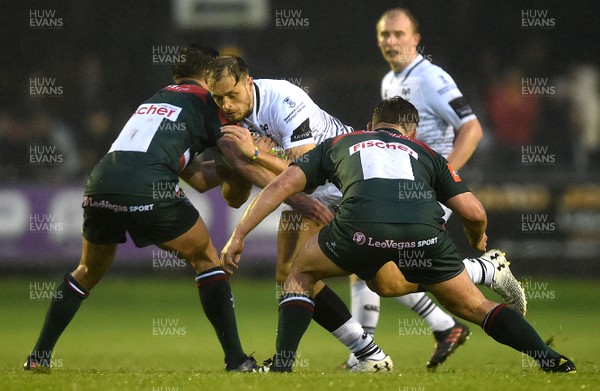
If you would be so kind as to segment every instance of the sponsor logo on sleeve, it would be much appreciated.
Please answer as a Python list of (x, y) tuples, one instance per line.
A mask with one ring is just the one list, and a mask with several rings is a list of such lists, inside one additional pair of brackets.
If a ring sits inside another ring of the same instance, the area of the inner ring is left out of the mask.
[(450, 105), (459, 118), (461, 119), (468, 116), (473, 114), (472, 108), (470, 106), (465, 98), (461, 96), (449, 102)]
[(462, 180), (459, 175), (457, 171), (453, 169), (453, 168), (449, 162), (447, 165), (450, 172), (455, 182), (462, 182)]
[(313, 136), (310, 128), (309, 119), (308, 119), (302, 123), (299, 127), (294, 130), (291, 136), (291, 142), (295, 142), (303, 140), (312, 138)]

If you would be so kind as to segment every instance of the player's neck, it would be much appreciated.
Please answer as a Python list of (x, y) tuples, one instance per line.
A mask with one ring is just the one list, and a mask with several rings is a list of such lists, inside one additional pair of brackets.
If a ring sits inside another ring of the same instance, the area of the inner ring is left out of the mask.
[(407, 56), (406, 60), (400, 62), (394, 63), (390, 63), (390, 66), (393, 72), (397, 73), (401, 73), (403, 71), (417, 58), (418, 54), (416, 51), (409, 56)]
[(254, 83), (252, 83), (252, 88), (250, 92), (250, 101), (248, 117), (249, 116), (254, 112), (255, 97), (256, 93), (256, 88)]
[(203, 79), (197, 78), (188, 77), (184, 78), (179, 78), (175, 79), (176, 84), (180, 84), (185, 81), (193, 81), (197, 83), (203, 88), (207, 90), (208, 90), (208, 87), (206, 81)]

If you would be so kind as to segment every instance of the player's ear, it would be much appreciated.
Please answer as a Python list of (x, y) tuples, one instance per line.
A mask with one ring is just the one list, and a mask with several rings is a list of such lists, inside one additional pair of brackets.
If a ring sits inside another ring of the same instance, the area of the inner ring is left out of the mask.
[(415, 46), (418, 46), (420, 42), (421, 38), (421, 35), (418, 33), (414, 33), (415, 41)]
[(248, 77), (248, 85), (250, 88), (253, 84), (253, 77), (249, 76)]
[(414, 124), (410, 124), (408, 125), (408, 129), (405, 134), (405, 135), (410, 138), (416, 138), (417, 130), (417, 126)]
[(368, 122), (367, 127), (367, 131), (372, 131), (373, 129), (373, 124), (370, 120), (370, 122)]

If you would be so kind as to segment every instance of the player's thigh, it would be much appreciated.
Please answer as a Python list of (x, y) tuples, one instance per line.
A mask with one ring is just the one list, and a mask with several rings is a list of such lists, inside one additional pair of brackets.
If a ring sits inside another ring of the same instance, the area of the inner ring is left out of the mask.
[(414, 283), (408, 282), (398, 267), (394, 262), (390, 261), (381, 267), (374, 278), (368, 281), (367, 280), (368, 287), (382, 297), (395, 297), (416, 292), (418, 289), (418, 284)]
[(297, 275), (304, 275), (309, 276), (313, 280), (313, 284), (320, 280), (333, 277), (347, 276), (352, 273), (342, 269), (330, 260), (323, 252), (319, 244), (318, 236), (316, 233), (308, 240), (306, 244), (298, 253), (293, 262), (290, 274), (290, 277), (298, 278)]
[(425, 289), (433, 294), (441, 304), (454, 314), (462, 318), (477, 324), (481, 325), (485, 317), (497, 304), (487, 299), (472, 282), (466, 270), (463, 270), (460, 274), (446, 281), (433, 284), (422, 284)]
[(323, 226), (295, 211), (283, 211), (280, 218), (277, 235), (277, 253), (276, 276), (276, 281), (280, 283), (285, 281), (289, 273), (292, 266), (292, 262), (298, 253), (312, 236), (316, 234)]
[(220, 265), (217, 252), (209, 235), (208, 229), (199, 215), (194, 225), (184, 233), (174, 239), (161, 243), (157, 244), (158, 247), (165, 250), (175, 252), (179, 258), (183, 259), (189, 263), (198, 273)]

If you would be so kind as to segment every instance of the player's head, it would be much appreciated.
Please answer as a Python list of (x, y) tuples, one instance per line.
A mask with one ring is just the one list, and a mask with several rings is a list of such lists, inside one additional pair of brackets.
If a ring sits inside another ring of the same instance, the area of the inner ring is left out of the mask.
[(172, 70), (173, 79), (177, 82), (187, 79), (195, 79), (204, 80), (206, 71), (210, 62), (219, 55), (218, 51), (212, 48), (201, 45), (191, 44), (178, 49), (178, 61), (173, 63)]
[(396, 96), (382, 101), (374, 110), (372, 120), (372, 124), (374, 128), (381, 127), (387, 125), (393, 125), (399, 127), (402, 134), (409, 137), (415, 137), (419, 119), (419, 115), (417, 110), (413, 104), (399, 96)]
[(376, 28), (378, 45), (385, 60), (389, 63), (391, 68), (395, 71), (400, 71), (410, 63), (417, 54), (416, 47), (420, 41), (419, 24), (417, 20), (414, 16), (408, 9), (400, 8), (395, 8), (387, 11), (383, 14), (377, 23)]
[(208, 88), (216, 103), (222, 109), (227, 120), (234, 122), (240, 121), (251, 114), (253, 107), (253, 79), (249, 75), (248, 67), (242, 58), (237, 56), (221, 56), (212, 61), (207, 71), (206, 78)]

